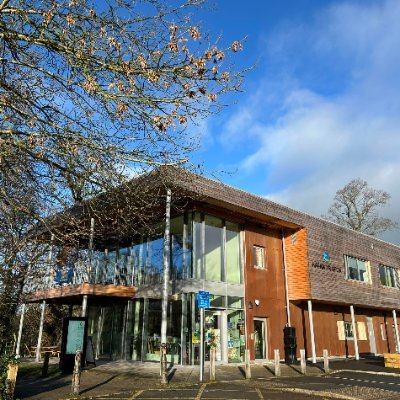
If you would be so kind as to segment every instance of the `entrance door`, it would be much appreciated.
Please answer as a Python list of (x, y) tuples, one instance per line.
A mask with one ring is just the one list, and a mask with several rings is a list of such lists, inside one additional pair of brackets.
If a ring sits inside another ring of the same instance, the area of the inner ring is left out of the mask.
[(376, 354), (376, 345), (375, 336), (374, 332), (373, 321), (371, 317), (366, 317), (367, 325), (368, 330), (370, 347), (370, 351), (372, 354)]
[(253, 323), (254, 321), (254, 347), (255, 359), (268, 359), (267, 344), (266, 318), (254, 318)]
[(210, 350), (211, 346), (215, 347), (216, 353), (216, 361), (222, 361), (222, 348), (221, 337), (223, 333), (223, 317), (226, 316), (222, 311), (218, 310), (205, 310), (205, 338), (206, 342), (205, 351), (205, 360), (208, 361), (210, 360)]

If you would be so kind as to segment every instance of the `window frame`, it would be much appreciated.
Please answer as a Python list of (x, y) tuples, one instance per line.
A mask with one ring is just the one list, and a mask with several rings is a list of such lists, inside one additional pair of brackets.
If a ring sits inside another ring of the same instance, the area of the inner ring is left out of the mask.
[[(363, 283), (372, 284), (371, 270), (369, 261), (365, 259), (349, 255), (344, 255), (345, 263), (346, 279), (355, 282), (359, 282)], [(350, 277), (350, 272), (349, 259), (352, 259), (356, 261), (357, 273), (357, 278), (354, 278)], [(359, 264), (360, 262), (364, 263), (365, 267), (365, 270), (367, 274), (367, 279), (365, 280), (360, 279), (361, 275), (360, 272), (360, 268)]]
[[(253, 267), (258, 270), (265, 270), (265, 247), (260, 245), (254, 244), (253, 245)], [(257, 255), (257, 251), (259, 251), (261, 252), (261, 256), (260, 259)], [(258, 260), (261, 260), (262, 265), (260, 267), (257, 263)]]
[[(400, 289), (399, 275), (399, 271), (398, 268), (391, 266), (383, 264), (379, 264), (378, 270), (379, 272), (379, 280), (382, 287), (396, 289)], [(389, 271), (393, 271), (394, 285), (390, 285), (388, 284), (392, 279), (392, 277), (388, 278)], [(384, 269), (384, 271), (385, 283), (382, 282), (382, 277), (381, 270)]]

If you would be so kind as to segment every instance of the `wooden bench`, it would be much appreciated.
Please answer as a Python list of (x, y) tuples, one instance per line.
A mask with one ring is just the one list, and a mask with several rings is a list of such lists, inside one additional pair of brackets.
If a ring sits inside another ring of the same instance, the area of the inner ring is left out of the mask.
[[(60, 350), (58, 346), (42, 346), (40, 349), (40, 354), (42, 358), (44, 356), (46, 352), (50, 352), (50, 355), (53, 357), (57, 356), (59, 359), (60, 354)], [(31, 357), (35, 357), (37, 348), (36, 346), (32, 346), (29, 350), (29, 356)]]
[(392, 368), (400, 368), (400, 354), (390, 353), (384, 353), (384, 361), (385, 367)]

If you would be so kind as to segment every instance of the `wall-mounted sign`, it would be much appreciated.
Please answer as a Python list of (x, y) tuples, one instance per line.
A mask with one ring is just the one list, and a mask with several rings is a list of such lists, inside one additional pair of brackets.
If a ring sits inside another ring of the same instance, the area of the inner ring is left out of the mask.
[(330, 257), (328, 252), (326, 251), (325, 250), (323, 257), (324, 261), (327, 263), (331, 262), (330, 261)]
[(311, 267), (317, 269), (325, 270), (330, 271), (341, 273), (342, 271), (342, 269), (341, 268), (320, 262), (312, 262)]

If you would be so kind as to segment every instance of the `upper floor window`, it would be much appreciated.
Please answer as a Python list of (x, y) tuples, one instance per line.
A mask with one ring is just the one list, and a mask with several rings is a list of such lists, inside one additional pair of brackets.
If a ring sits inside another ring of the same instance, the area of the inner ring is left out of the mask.
[(352, 339), (354, 338), (353, 331), (353, 327), (351, 322), (345, 321), (344, 322), (344, 328), (345, 338), (348, 339)]
[(254, 245), (253, 248), (253, 253), (254, 267), (258, 269), (264, 269), (265, 267), (264, 263), (265, 255), (265, 248), (261, 246)]
[(348, 279), (355, 280), (363, 282), (371, 282), (370, 277), (370, 270), (368, 261), (349, 256), (345, 256), (346, 268), (346, 275)]
[(379, 268), (379, 272), (381, 284), (384, 286), (396, 288), (400, 288), (399, 281), (399, 276), (398, 271), (396, 268), (384, 265), (380, 265)]

